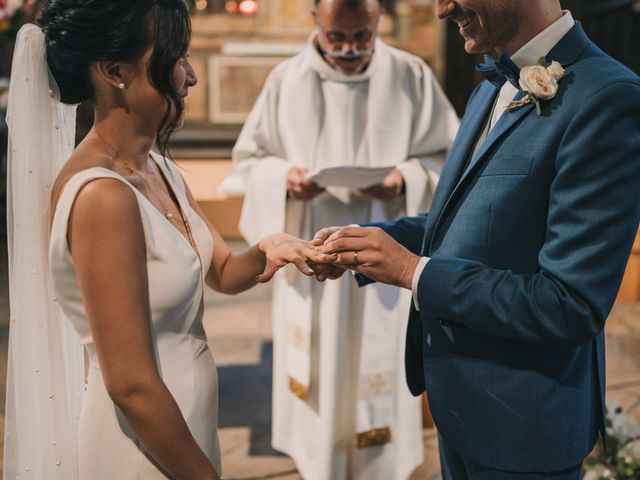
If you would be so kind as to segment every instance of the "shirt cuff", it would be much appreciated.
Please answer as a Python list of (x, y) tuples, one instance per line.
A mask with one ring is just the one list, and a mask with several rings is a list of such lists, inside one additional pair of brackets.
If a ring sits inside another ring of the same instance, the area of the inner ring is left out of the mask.
[(414, 306), (417, 311), (421, 311), (420, 310), (418, 299), (418, 294), (417, 290), (419, 285), (419, 281), (423, 271), (430, 259), (429, 257), (421, 257), (413, 275), (412, 282), (412, 291)]

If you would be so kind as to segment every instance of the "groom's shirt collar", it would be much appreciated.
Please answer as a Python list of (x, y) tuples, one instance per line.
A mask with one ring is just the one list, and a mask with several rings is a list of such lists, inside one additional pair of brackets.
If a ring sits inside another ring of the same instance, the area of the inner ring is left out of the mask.
[[(511, 56), (511, 60), (521, 69), (525, 66), (536, 65), (539, 58), (548, 54), (551, 50), (573, 27), (576, 24), (569, 10), (564, 10), (562, 17), (552, 24), (532, 39)], [(547, 59), (550, 61), (555, 59)]]

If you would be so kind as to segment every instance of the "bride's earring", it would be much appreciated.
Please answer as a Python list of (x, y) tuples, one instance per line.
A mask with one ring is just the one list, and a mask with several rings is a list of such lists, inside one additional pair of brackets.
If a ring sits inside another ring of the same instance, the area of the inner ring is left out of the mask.
[(125, 88), (125, 84), (122, 82), (118, 84), (118, 88), (121, 90), (124, 90)]

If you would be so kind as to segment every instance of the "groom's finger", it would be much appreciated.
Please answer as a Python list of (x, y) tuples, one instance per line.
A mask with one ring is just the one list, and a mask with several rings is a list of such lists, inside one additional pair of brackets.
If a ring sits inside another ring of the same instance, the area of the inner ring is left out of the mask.
[(322, 265), (320, 269), (314, 268), (316, 272), (316, 279), (321, 282), (323, 282), (328, 279), (333, 280), (340, 278), (346, 270), (344, 267), (338, 266), (332, 264), (330, 265)]
[(315, 238), (311, 240), (311, 245), (314, 246), (318, 247), (323, 245), (324, 244), (324, 240), (320, 238), (316, 237), (313, 237)]
[(335, 226), (327, 227), (320, 230), (315, 234), (312, 241), (312, 245), (319, 246), (323, 244), (334, 232), (338, 231), (344, 227)]
[(371, 233), (372, 228), (368, 227), (361, 227), (357, 225), (350, 225), (339, 230), (333, 233), (330, 237), (325, 240), (325, 245), (330, 242), (339, 238), (348, 237), (352, 237), (359, 238), (367, 236)]
[(339, 266), (333, 265), (332, 265), (330, 269), (324, 274), (326, 278), (334, 280), (339, 278), (343, 275), (346, 270), (345, 268)]
[(322, 252), (326, 254), (333, 254), (348, 251), (357, 251), (369, 249), (371, 241), (365, 237), (344, 237), (343, 238), (339, 238), (327, 242), (322, 248)]
[(365, 262), (366, 252), (360, 251), (347, 251), (339, 254), (337, 259), (335, 265), (345, 268), (353, 269), (364, 264)]

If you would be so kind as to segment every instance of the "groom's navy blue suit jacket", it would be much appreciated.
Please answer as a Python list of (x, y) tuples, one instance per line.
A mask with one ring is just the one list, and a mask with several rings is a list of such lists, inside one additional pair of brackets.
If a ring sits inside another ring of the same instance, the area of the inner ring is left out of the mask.
[(456, 141), (448, 155), (429, 215), (376, 224), (414, 253), (431, 257), (418, 282), (419, 312), (411, 308), (406, 345), (406, 370), (409, 387), (416, 396), (426, 388), (437, 428), (454, 450), (475, 463), (509, 471), (553, 471), (576, 465), (588, 454), (603, 426), (605, 380), (604, 325), (618, 290), (640, 217), (640, 78), (595, 47), (578, 24), (547, 55), (547, 61), (558, 60), (566, 70), (554, 99), (543, 103), (540, 117), (532, 104), (502, 115), (464, 173), (463, 171), (499, 90), (486, 80), (475, 90), (468, 103)]

